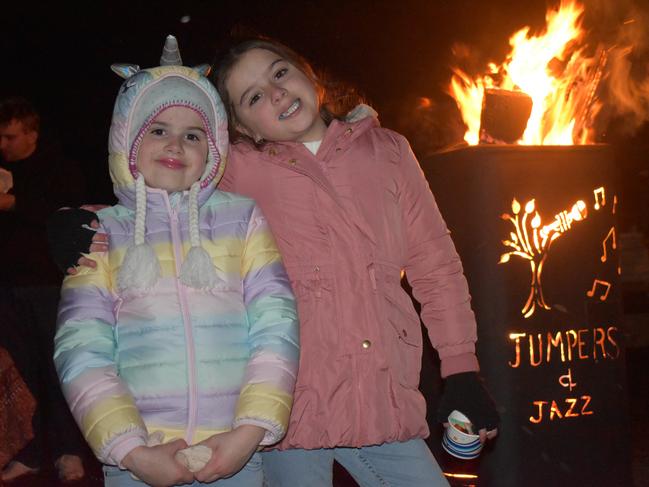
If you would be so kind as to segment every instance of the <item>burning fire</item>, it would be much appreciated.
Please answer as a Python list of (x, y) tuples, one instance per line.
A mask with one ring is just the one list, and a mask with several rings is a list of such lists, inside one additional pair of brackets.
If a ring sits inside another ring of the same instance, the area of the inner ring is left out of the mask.
[(488, 72), (473, 79), (458, 68), (454, 69), (450, 90), (461, 111), (463, 119), (468, 128), (464, 139), (473, 146), (485, 140), (483, 110), (486, 90), (493, 93), (521, 92), (529, 96), (532, 102), (531, 112), (522, 136), (516, 143), (527, 145), (564, 145), (593, 143), (592, 122), (601, 107), (595, 94), (606, 62), (606, 51), (601, 49), (592, 57), (588, 56), (584, 42), (584, 32), (581, 25), (584, 8), (574, 0), (562, 0), (558, 8), (550, 9), (546, 14), (546, 30), (538, 35), (530, 35), (530, 27), (524, 27), (510, 37), (511, 52), (502, 64), (489, 63)]

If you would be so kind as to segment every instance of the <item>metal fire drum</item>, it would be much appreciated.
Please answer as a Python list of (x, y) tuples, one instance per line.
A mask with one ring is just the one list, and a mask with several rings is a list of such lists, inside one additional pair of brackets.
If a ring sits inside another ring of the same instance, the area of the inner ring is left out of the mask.
[[(483, 451), (477, 467), (478, 485), (504, 486), (631, 485), (630, 442), (619, 270), (615, 223), (619, 204), (613, 151), (606, 145), (570, 146), (537, 146), (485, 145), (438, 153), (420, 162), (463, 262), (478, 323), (478, 352), (482, 374), (500, 409), (502, 419), (500, 437)], [(442, 465), (447, 470), (462, 471), (462, 460)]]

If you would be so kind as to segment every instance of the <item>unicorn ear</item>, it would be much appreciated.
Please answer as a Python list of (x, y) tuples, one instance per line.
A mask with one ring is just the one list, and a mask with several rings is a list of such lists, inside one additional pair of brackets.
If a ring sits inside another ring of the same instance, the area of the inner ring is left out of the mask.
[(202, 64), (195, 66), (192, 68), (200, 74), (205, 77), (207, 77), (211, 71), (212, 67), (208, 64)]
[(160, 60), (160, 66), (169, 66), (171, 65), (182, 66), (182, 61), (179, 50), (178, 45), (176, 38), (172, 35), (168, 35), (165, 42)]
[(140, 70), (140, 66), (133, 64), (125, 64), (117, 63), (111, 65), (111, 70), (121, 77), (121, 78), (128, 79)]

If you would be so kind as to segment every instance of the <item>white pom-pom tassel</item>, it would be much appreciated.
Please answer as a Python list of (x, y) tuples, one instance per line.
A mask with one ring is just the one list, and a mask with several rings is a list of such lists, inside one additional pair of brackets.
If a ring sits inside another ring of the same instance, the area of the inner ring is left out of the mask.
[(128, 249), (118, 275), (117, 286), (120, 291), (128, 290), (141, 291), (146, 291), (152, 288), (156, 283), (161, 273), (159, 262), (155, 253), (150, 245), (144, 243), (139, 245), (133, 246)]
[(196, 182), (191, 186), (189, 196), (189, 230), (191, 247), (181, 268), (180, 277), (181, 282), (190, 287), (197, 289), (206, 289), (213, 288), (217, 282), (217, 275), (210, 256), (201, 246), (198, 219), (198, 193), (200, 189), (200, 183)]
[(155, 285), (161, 274), (160, 264), (151, 246), (145, 243), (146, 197), (146, 189), (143, 176), (139, 172), (136, 181), (136, 204), (135, 245), (128, 248), (125, 257), (118, 274), (117, 281), (118, 290), (123, 291), (127, 290), (143, 292), (149, 290)]
[(182, 282), (186, 285), (196, 289), (200, 289), (213, 288), (217, 282), (217, 276), (211, 258), (205, 249), (201, 247), (192, 247), (189, 251), (181, 269), (180, 278)]

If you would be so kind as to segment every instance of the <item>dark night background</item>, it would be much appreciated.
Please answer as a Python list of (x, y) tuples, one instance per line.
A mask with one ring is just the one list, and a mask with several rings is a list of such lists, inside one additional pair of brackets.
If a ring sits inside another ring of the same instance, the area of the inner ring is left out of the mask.
[[(0, 97), (20, 94), (31, 99), (42, 112), (44, 133), (62, 143), (66, 154), (82, 162), (89, 185), (88, 203), (111, 203), (113, 199), (107, 168), (107, 137), (114, 98), (121, 81), (109, 68), (114, 62), (135, 63), (144, 68), (158, 65), (164, 38), (168, 33), (177, 36), (184, 64), (193, 65), (212, 61), (231, 33), (255, 32), (277, 38), (305, 56), (315, 67), (357, 88), (378, 112), (383, 125), (407, 135), (421, 161), (435, 151), (461, 142), (463, 131), (458, 111), (446, 91), (456, 59), (453, 53), (465, 52), (461, 68), (474, 75), (490, 60), (501, 62), (509, 49), (508, 37), (526, 24), (537, 30), (544, 26), (546, 8), (557, 3), (540, 0), (458, 0), (264, 1), (241, 0), (131, 2), (36, 2), (15, 0), (3, 3), (0, 19)], [(632, 77), (645, 83), (641, 117), (632, 120), (605, 107), (597, 141), (611, 144), (618, 164), (621, 185), (619, 227), (622, 232), (638, 228), (646, 244), (649, 237), (649, 21), (649, 0), (586, 0), (585, 27), (592, 45), (617, 43), (626, 19), (635, 18)], [(637, 341), (637, 352), (629, 353), (630, 378), (636, 392), (640, 391), (642, 416), (647, 416), (647, 373), (640, 370), (647, 365), (649, 342), (647, 324), (649, 282), (645, 288), (629, 288), (626, 311), (643, 317), (631, 336)], [(649, 478), (649, 452), (643, 448), (643, 478)], [(649, 428), (644, 422), (641, 427), (644, 445)], [(430, 99), (430, 106), (424, 109), (419, 102), (422, 97)]]
[[(231, 32), (257, 32), (279, 39), (294, 48), (326, 73), (356, 87), (378, 111), (383, 125), (405, 133), (419, 157), (448, 144), (461, 141), (461, 122), (453, 101), (446, 94), (452, 66), (458, 65), (452, 51), (470, 51), (461, 66), (468, 72), (483, 68), (488, 60), (501, 61), (508, 50), (508, 36), (526, 24), (537, 30), (544, 26), (547, 2), (538, 0), (523, 2), (509, 0), (401, 1), (260, 1), (238, 0), (167, 2), (116, 2), (5, 2), (0, 20), (1, 63), (0, 95), (21, 94), (31, 98), (43, 112), (44, 126), (62, 142), (67, 152), (84, 163), (91, 186), (91, 201), (106, 201), (112, 197), (106, 169), (106, 140), (114, 96), (121, 80), (109, 70), (110, 63), (127, 62), (146, 67), (157, 65), (165, 36), (171, 33), (177, 36), (185, 65), (211, 62)], [(587, 1), (584, 23), (592, 38), (612, 44), (624, 20), (649, 10), (649, 0)], [(641, 123), (633, 133), (617, 134), (614, 119), (601, 139), (627, 147), (646, 143), (647, 125)], [(648, 78), (649, 43), (642, 34), (636, 42), (634, 67), (640, 78)], [(427, 97), (433, 102), (429, 110), (418, 109), (419, 97)], [(183, 15), (192, 19), (182, 24)]]

